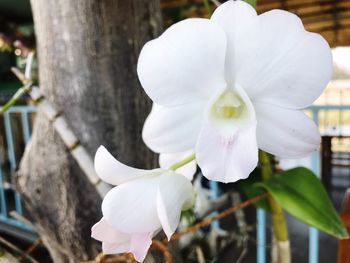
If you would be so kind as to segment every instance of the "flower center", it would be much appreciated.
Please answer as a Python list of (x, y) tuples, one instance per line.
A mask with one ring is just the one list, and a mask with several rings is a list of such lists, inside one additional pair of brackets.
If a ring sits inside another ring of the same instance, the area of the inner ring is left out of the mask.
[(230, 90), (225, 90), (219, 97), (213, 105), (212, 110), (213, 117), (215, 117), (221, 119), (232, 119), (239, 118), (241, 114), (245, 107), (245, 105), (243, 101), (237, 92)]

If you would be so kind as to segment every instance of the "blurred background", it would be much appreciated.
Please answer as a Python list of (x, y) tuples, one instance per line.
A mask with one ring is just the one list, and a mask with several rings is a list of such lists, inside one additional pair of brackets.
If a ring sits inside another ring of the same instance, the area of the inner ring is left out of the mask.
[[(333, 49), (334, 69), (333, 79), (318, 100), (306, 112), (318, 123), (322, 136), (322, 144), (318, 154), (299, 160), (276, 159), (278, 167), (285, 169), (302, 165), (310, 168), (319, 175), (335, 206), (339, 211), (346, 190), (350, 185), (350, 46), (350, 0), (259, 0), (257, 6), (258, 14), (276, 8), (287, 10), (300, 16), (307, 30), (319, 33), (324, 36)], [(24, 262), (48, 262), (52, 260), (31, 222), (32, 214), (24, 208), (21, 196), (16, 190), (14, 179), (15, 173), (31, 134), (36, 113), (36, 108), (27, 95), (21, 98), (16, 105), (0, 117), (0, 246), (10, 251)], [(36, 50), (35, 32), (30, 2), (26, 0), (0, 0), (0, 105), (5, 104), (22, 85), (10, 70), (13, 66), (24, 69), (28, 54)], [(256, 224), (256, 209), (251, 207), (242, 214), (228, 217), (218, 223), (201, 230), (207, 234), (211, 228), (216, 228), (215, 237), (216, 246), (220, 248), (213, 253), (212, 244), (201, 235), (197, 236), (194, 243), (199, 244), (205, 259), (199, 260), (195, 250), (189, 247), (182, 252), (186, 254), (185, 262), (257, 262), (257, 252), (256, 227), (264, 228), (270, 224)], [(310, 238), (309, 227), (288, 216), (293, 262), (328, 263), (336, 262), (338, 250), (338, 240), (320, 232), (318, 241)], [(164, 29), (176, 22), (189, 17), (209, 17), (209, 10), (214, 10), (219, 1), (185, 0), (161, 0), (160, 5)], [(218, 185), (214, 190), (204, 179), (199, 179), (201, 191), (208, 193), (207, 198), (211, 200), (213, 196), (231, 191), (235, 187)], [(38, 77), (38, 64), (35, 58), (33, 65), (33, 79), (40, 84)], [(269, 250), (269, 231), (267, 229), (264, 249)], [(311, 252), (319, 255), (317, 261), (309, 261)], [(226, 206), (236, 203), (233, 199)], [(316, 247), (316, 253), (309, 250)], [(31, 259), (22, 255), (30, 254)], [(243, 227), (236, 225), (243, 222)], [(317, 242), (318, 246), (313, 244), (309, 242)]]

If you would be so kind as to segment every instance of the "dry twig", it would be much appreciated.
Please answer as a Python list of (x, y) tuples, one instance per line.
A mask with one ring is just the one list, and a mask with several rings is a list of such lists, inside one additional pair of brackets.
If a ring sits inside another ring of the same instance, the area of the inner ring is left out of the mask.
[(15, 245), (5, 239), (1, 237), (0, 238), (0, 243), (1, 243), (12, 250), (18, 253), (22, 256), (30, 261), (30, 262), (35, 263), (39, 263), (38, 261), (33, 258), (25, 252), (23, 251)]

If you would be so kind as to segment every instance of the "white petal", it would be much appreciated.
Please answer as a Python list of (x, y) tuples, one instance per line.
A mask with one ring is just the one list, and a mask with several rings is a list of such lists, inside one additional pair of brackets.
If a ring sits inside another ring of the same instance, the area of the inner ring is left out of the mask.
[(102, 203), (102, 212), (105, 219), (118, 231), (130, 234), (138, 234), (148, 232), (153, 232), (160, 228), (161, 225), (157, 215), (156, 200), (157, 191), (160, 179), (160, 176), (154, 175), (155, 176), (150, 176), (128, 182), (115, 187), (107, 193)]
[(104, 146), (100, 146), (96, 152), (94, 162), (96, 172), (101, 179), (106, 182), (113, 185), (117, 185), (144, 175), (150, 172), (149, 170), (145, 170), (133, 168), (123, 164), (113, 157)]
[(158, 190), (157, 197), (157, 207), (158, 215), (164, 231), (166, 234), (169, 240), (176, 229), (179, 223), (180, 218), (182, 209), (192, 205), (194, 201), (194, 193), (191, 182), (186, 178), (173, 172), (169, 172), (162, 175)]
[(207, 123), (202, 128), (196, 148), (196, 157), (198, 164), (206, 178), (210, 180), (226, 183), (234, 182), (238, 180), (247, 178), (252, 170), (256, 167), (258, 160), (258, 149), (256, 139), (256, 129), (254, 125), (238, 129), (235, 133), (230, 136), (227, 134), (223, 134), (221, 130), (212, 124)]
[(145, 234), (133, 235), (131, 240), (131, 244), (130, 251), (134, 256), (137, 262), (143, 262), (152, 243), (152, 235), (151, 233), (147, 233)]
[(117, 231), (103, 218), (101, 220), (92, 227), (92, 233), (91, 235), (94, 239), (105, 242), (117, 244), (121, 244), (130, 241), (130, 236), (129, 234), (125, 234)]
[(254, 8), (243, 1), (226, 1), (215, 10), (211, 18), (211, 20), (219, 24), (225, 31), (227, 39), (227, 51), (225, 64), (226, 78), (231, 85), (235, 84), (236, 71), (244, 64), (245, 60), (251, 56), (251, 52), (255, 50), (257, 39), (256, 40), (257, 22), (257, 14)]
[(189, 149), (193, 149), (198, 135), (202, 118), (204, 106), (203, 102), (198, 102), (170, 108), (154, 104), (151, 112), (144, 124), (142, 135), (144, 141), (149, 148), (156, 152), (168, 153), (175, 152), (181, 152)]
[(255, 41), (256, 47), (251, 47), (250, 55), (243, 57), (243, 61), (236, 69), (236, 76), (235, 81), (245, 89), (252, 101), (266, 102), (288, 108), (299, 109), (309, 106), (321, 93), (326, 86), (330, 79), (332, 74), (332, 60), (331, 51), (327, 42), (319, 35), (305, 31), (301, 21), (296, 15), (282, 10), (274, 10), (263, 14), (258, 17), (258, 30), (254, 33), (258, 39)]
[[(159, 164), (161, 168), (167, 169), (174, 164), (194, 154), (194, 150), (190, 150), (188, 151), (176, 153), (167, 153), (169, 154), (161, 153), (159, 156)], [(194, 160), (189, 163), (183, 166), (176, 170), (176, 173), (183, 175), (188, 179), (191, 181), (197, 169), (197, 165), (195, 160)]]
[(206, 19), (193, 18), (184, 20), (173, 25), (169, 28), (158, 38), (147, 43), (143, 48), (139, 57), (137, 70), (140, 81), (145, 91), (151, 98), (154, 102), (166, 106), (177, 105), (195, 101), (202, 99), (206, 99), (211, 93), (224, 84), (224, 64), (226, 44), (226, 38), (222, 29), (210, 20)]
[(320, 141), (320, 135), (317, 127), (313, 121), (306, 116), (303, 112), (296, 110), (290, 110), (267, 104), (257, 103), (255, 106), (258, 122), (257, 129), (258, 147), (272, 154), (286, 158), (298, 158), (306, 156), (311, 152), (319, 147)]

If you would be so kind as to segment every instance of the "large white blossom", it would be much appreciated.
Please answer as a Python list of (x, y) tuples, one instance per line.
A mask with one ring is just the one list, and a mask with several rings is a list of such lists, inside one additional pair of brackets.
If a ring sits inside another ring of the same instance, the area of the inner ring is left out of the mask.
[(113, 185), (118, 185), (109, 191), (103, 200), (102, 207), (103, 218), (96, 224), (92, 227), (92, 237), (103, 242), (103, 252), (107, 254), (113, 254), (127, 252), (133, 253), (137, 261), (143, 261), (152, 242), (152, 238), (161, 230), (163, 229), (169, 240), (177, 227), (180, 219), (181, 211), (192, 206), (194, 202), (194, 192), (191, 182), (184, 176), (168, 170), (162, 169), (145, 170), (133, 168), (125, 165), (116, 160), (102, 145), (97, 151), (95, 157), (95, 168), (99, 177), (106, 182)]
[(258, 15), (250, 5), (242, 1), (228, 1), (216, 9), (211, 19), (188, 19), (175, 24), (169, 28), (158, 38), (147, 43), (142, 49), (138, 63), (138, 73), (141, 84), (154, 103), (153, 108), (145, 123), (143, 134), (144, 141), (153, 151), (161, 153), (175, 153), (194, 149), (197, 161), (204, 175), (209, 179), (224, 182), (233, 182), (247, 177), (257, 164), (259, 148), (275, 155), (288, 158), (297, 158), (307, 155), (319, 146), (320, 137), (317, 127), (301, 110), (311, 104), (321, 93), (330, 79), (332, 71), (332, 59), (329, 45), (320, 35), (306, 31), (300, 19), (294, 14), (280, 10), (274, 10)]

